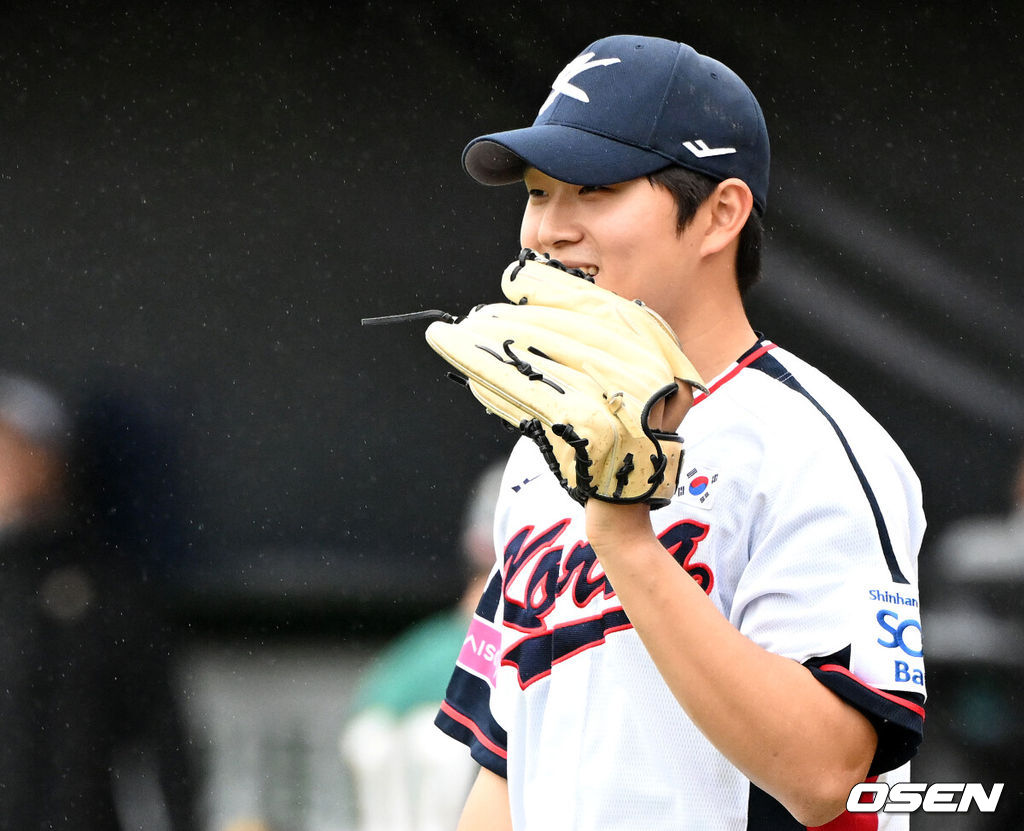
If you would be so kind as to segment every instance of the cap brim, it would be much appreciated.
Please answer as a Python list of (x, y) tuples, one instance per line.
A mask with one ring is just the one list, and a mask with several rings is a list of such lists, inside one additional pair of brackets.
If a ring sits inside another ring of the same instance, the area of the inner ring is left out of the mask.
[(652, 173), (673, 162), (655, 151), (638, 148), (592, 133), (564, 125), (546, 124), (482, 136), (469, 143), (463, 152), (462, 163), (467, 172), (480, 183), (488, 185), (505, 185), (520, 181), (527, 167), (532, 167), (558, 180), (582, 186), (594, 186), (612, 184)]

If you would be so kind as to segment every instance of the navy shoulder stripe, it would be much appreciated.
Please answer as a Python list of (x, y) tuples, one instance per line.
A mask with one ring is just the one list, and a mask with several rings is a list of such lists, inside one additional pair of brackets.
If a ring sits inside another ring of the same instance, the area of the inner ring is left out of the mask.
[(501, 595), (501, 575), (500, 571), (496, 571), (491, 577), (478, 603), (476, 610), (476, 614), (485, 619), (494, 623), (496, 622), (497, 610)]
[(876, 497), (849, 443), (838, 424), (828, 412), (799, 382), (785, 366), (769, 353), (765, 353), (749, 364), (750, 368), (757, 369), (782, 383), (808, 400), (829, 423), (843, 447), (852, 467), (855, 472), (870, 506), (875, 522), (881, 549), (892, 578), (895, 583), (908, 584), (910, 583), (900, 569), (882, 513)]

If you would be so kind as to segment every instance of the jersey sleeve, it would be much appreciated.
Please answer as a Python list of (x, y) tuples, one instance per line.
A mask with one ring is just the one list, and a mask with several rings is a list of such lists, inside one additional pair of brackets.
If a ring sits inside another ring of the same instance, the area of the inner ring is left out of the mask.
[(454, 668), (444, 700), (434, 722), (445, 733), (468, 746), (472, 757), (484, 767), (503, 777), (507, 777), (507, 733), (491, 712), (491, 701), (501, 649), (500, 615), (501, 571), (495, 566), (479, 602)]
[(523, 459), (535, 447), (530, 440), (523, 438), (514, 447), (504, 469), (495, 504), (492, 532), (496, 558), (452, 671), (445, 696), (434, 722), (445, 733), (468, 746), (471, 756), (482, 766), (507, 779), (508, 733), (498, 714), (498, 679), (502, 656), (502, 642), (504, 607), (502, 573), (505, 532), (510, 500), (521, 488)]
[(914, 755), (922, 737), (926, 691), (916, 561), (923, 526), (913, 492), (905, 489), (901, 459), (888, 457), (883, 449), (860, 446), (859, 453), (845, 436), (824, 431), (820, 441), (807, 440), (810, 451), (783, 459), (767, 457), (755, 497), (762, 502), (747, 565), (734, 597), (731, 619), (743, 633), (767, 649), (803, 663), (819, 681), (864, 714), (876, 728), (879, 743), (870, 773), (874, 775), (900, 766)]
[(804, 664), (820, 682), (856, 708), (872, 723), (879, 737), (878, 746), (868, 776), (875, 776), (902, 766), (915, 755), (922, 739), (925, 693), (896, 690), (888, 691), (872, 686), (849, 669), (851, 649), (833, 655), (811, 659)]

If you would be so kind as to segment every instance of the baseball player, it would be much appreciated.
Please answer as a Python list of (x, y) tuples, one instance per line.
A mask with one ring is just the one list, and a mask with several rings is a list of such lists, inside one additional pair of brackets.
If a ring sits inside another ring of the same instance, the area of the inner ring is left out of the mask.
[[(462, 814), (459, 830), (601, 831), (908, 827), (902, 814), (846, 814), (850, 789), (872, 776), (886, 782), (904, 780), (922, 734), (925, 694), (916, 560), (925, 524), (918, 480), (899, 448), (857, 402), (820, 372), (751, 328), (741, 297), (758, 276), (764, 211), (768, 194), (769, 142), (761, 109), (749, 89), (729, 68), (681, 43), (638, 36), (612, 36), (589, 45), (558, 74), (532, 126), (478, 137), (463, 152), (465, 169), (482, 184), (526, 186), (521, 245), (602, 289), (650, 310), (668, 326), (700, 379), (670, 373), (679, 383), (643, 407), (644, 434), (655, 443), (651, 481), (669, 481), (668, 497), (621, 496), (633, 461), (644, 464), (643, 453), (630, 453), (610, 491), (584, 477), (599, 443), (582, 441), (554, 419), (522, 420), (524, 435), (508, 460), (495, 513), (496, 564), (480, 602), (435, 723), (467, 746), (482, 767)], [(530, 325), (472, 355), (492, 354), (494, 376), (461, 362), (479, 397), (505, 386), (499, 371), (527, 378), (525, 394), (562, 396), (568, 388), (551, 347), (515, 350), (545, 311), (525, 295), (509, 307), (533, 309)], [(614, 371), (626, 353), (610, 346), (604, 359), (584, 358), (579, 364), (593, 379)], [(553, 444), (572, 441), (580, 466), (575, 487)], [(599, 397), (615, 413), (629, 397), (607, 392)], [(681, 439), (681, 456), (662, 449)], [(648, 369), (632, 361), (637, 378)]]

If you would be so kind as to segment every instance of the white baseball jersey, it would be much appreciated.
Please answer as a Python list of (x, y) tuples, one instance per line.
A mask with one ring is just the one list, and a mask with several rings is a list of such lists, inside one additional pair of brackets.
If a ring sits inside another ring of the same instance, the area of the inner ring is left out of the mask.
[[(677, 498), (650, 516), (668, 555), (691, 575), (736, 628), (763, 648), (803, 663), (825, 685), (869, 717), (880, 741), (871, 772), (889, 782), (907, 778), (907, 763), (921, 740), (925, 694), (916, 560), (924, 529), (919, 480), (892, 439), (851, 397), (818, 371), (768, 341), (763, 340), (708, 386), (682, 422), (685, 456)], [(508, 779), (514, 827), (519, 831), (682, 831), (803, 828), (780, 805), (749, 782), (694, 726), (665, 684), (631, 625), (585, 536), (584, 510), (565, 494), (532, 443), (523, 439), (511, 454), (497, 507), (495, 538), (498, 562), (460, 655), (436, 724), (468, 745), (478, 762)], [(906, 815), (859, 815), (860, 828), (906, 828)]]

